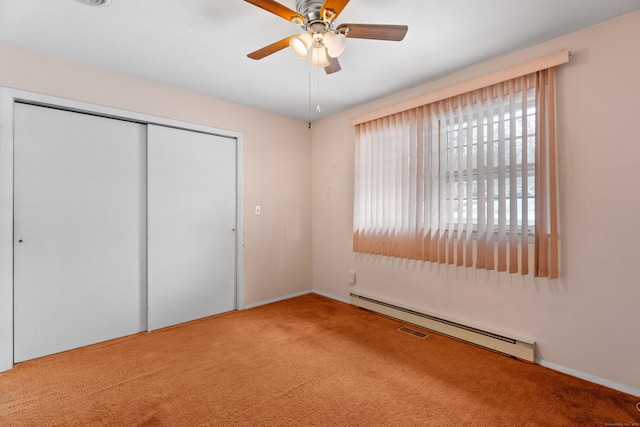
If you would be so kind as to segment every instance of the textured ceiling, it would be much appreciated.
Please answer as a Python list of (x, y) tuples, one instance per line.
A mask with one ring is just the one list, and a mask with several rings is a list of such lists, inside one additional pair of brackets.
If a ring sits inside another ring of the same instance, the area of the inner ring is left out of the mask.
[[(114, 0), (106, 7), (86, 6), (74, 0), (0, 0), (0, 41), (86, 64), (178, 87), (303, 120), (317, 120), (399, 91), (407, 89), (481, 62), (515, 51), (635, 10), (640, 9), (640, 0), (535, 0), (525, 1), (503, 0), (351, 0), (338, 19), (338, 23), (406, 24), (410, 29), (402, 42), (348, 39), (347, 47), (340, 59), (342, 71), (329, 76), (298, 59), (287, 48), (258, 62), (247, 58), (248, 53), (293, 34), (301, 33), (301, 28), (242, 0)], [(285, 6), (295, 10), (295, 0), (281, 0)]]

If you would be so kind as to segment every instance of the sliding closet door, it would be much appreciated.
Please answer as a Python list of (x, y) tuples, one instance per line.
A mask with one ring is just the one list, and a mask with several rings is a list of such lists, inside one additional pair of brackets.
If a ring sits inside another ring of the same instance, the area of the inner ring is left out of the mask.
[(148, 130), (148, 330), (156, 329), (228, 311), (235, 310), (235, 267), (236, 139), (151, 125)]
[(31, 105), (16, 104), (15, 111), (14, 292), (14, 362), (21, 361), (135, 333), (146, 329), (145, 210), (145, 158), (146, 130), (144, 125)]

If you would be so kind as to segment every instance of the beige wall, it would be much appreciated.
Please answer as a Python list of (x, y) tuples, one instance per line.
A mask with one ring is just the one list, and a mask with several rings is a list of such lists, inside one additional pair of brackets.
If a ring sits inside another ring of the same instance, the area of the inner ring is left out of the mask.
[[(244, 161), (242, 166), (244, 171), (244, 303), (249, 305), (310, 289), (311, 280), (310, 203), (310, 134), (307, 123), (190, 92), (90, 67), (6, 45), (0, 43), (0, 86), (8, 87), (127, 110), (239, 132), (243, 134)], [(262, 205), (262, 216), (253, 216), (254, 205)]]
[[(548, 365), (604, 380), (640, 395), (640, 222), (637, 218), (640, 211), (640, 133), (636, 130), (640, 120), (640, 11), (619, 18), (510, 55), (314, 124), (312, 143), (313, 290), (346, 300), (351, 290), (536, 340), (538, 358)], [(424, 94), (513, 65), (562, 50), (569, 49), (572, 53), (571, 61), (558, 70), (558, 116), (561, 255), (561, 278), (553, 281), (485, 271), (351, 253), (353, 186), (354, 130), (348, 118)], [(357, 284), (351, 288), (345, 283), (348, 270), (357, 272)]]

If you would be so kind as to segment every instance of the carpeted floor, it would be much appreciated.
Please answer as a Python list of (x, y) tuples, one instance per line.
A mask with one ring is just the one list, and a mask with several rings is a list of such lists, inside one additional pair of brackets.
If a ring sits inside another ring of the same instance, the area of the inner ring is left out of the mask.
[(402, 323), (313, 294), (243, 311), (233, 312), (150, 333), (143, 333), (18, 364), (14, 369), (0, 374), (0, 426), (383, 426), (572, 426), (639, 425), (638, 398), (431, 333), (424, 340), (396, 330)]

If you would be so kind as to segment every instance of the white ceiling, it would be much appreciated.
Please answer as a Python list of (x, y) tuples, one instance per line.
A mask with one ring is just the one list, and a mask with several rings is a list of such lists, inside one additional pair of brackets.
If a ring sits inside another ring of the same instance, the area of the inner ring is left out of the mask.
[[(343, 71), (330, 75), (309, 66), (286, 49), (259, 61), (246, 58), (248, 53), (293, 34), (302, 32), (299, 27), (242, 0), (114, 0), (106, 7), (86, 6), (74, 0), (0, 0), (0, 41), (102, 68), (182, 88), (303, 120), (317, 120), (396, 92), (407, 89), (475, 64), (521, 49), (629, 12), (640, 8), (640, 0), (370, 0), (351, 0), (338, 19), (338, 23), (406, 24), (410, 29), (402, 42), (348, 39), (347, 47), (340, 59)], [(281, 0), (285, 6), (295, 10), (295, 0)], [(321, 113), (315, 108), (319, 102)]]

